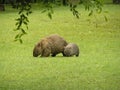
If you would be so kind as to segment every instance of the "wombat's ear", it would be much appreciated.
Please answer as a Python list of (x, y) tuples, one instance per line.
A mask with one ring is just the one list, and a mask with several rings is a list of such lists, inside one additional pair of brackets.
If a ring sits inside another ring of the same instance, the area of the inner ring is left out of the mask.
[(39, 43), (38, 43), (37, 47), (38, 45), (38, 47), (42, 45)]

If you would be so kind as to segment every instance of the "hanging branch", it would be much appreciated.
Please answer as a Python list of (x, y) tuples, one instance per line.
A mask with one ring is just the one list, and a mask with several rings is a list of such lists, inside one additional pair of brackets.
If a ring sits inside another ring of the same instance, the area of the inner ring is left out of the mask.
[(22, 36), (23, 36), (28, 33), (25, 31), (28, 30), (28, 26), (29, 20), (28, 19), (28, 15), (32, 13), (31, 8), (30, 2), (26, 1), (28, 0), (24, 1), (25, 0), (18, 2), (17, 3), (15, 7), (15, 8), (19, 10), (18, 15), (19, 13), (19, 16), (16, 20), (16, 25), (15, 23), (16, 27), (15, 31), (18, 31), (18, 33), (15, 37), (15, 41), (20, 41), (18, 42), (23, 43)]
[[(102, 5), (100, 1), (101, 0), (41, 0), (41, 2), (43, 5), (44, 6), (45, 6), (43, 11), (42, 10), (42, 14), (44, 12), (47, 12), (48, 17), (51, 19), (52, 19), (52, 15), (54, 12), (53, 8), (57, 5), (58, 6), (63, 5), (67, 6), (65, 5), (69, 5), (70, 7), (70, 11), (72, 11), (73, 15), (77, 18), (79, 18), (80, 14), (77, 9), (78, 4), (80, 4), (80, 3), (84, 5), (86, 11), (87, 10), (89, 12), (89, 16), (91, 16), (95, 10), (97, 13), (101, 13), (102, 9)], [(29, 14), (33, 13), (32, 12), (31, 10), (31, 6), (30, 1), (32, 0), (16, 0), (17, 2), (15, 3), (16, 5), (13, 4), (12, 6), (20, 11), (18, 13), (19, 17), (16, 20), (16, 27), (15, 31), (19, 32), (18, 33), (15, 37), (15, 41), (19, 41), (21, 43), (23, 42), (22, 37), (26, 34), (27, 34), (26, 30), (28, 30), (28, 25), (29, 21), (28, 18)], [(106, 16), (105, 19), (107, 20)]]

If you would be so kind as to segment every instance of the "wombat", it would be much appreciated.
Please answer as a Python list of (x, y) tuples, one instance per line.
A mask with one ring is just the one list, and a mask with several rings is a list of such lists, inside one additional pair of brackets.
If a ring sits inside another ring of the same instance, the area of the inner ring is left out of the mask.
[(77, 58), (79, 55), (79, 48), (76, 44), (72, 43), (70, 43), (64, 48), (64, 52), (65, 56), (70, 57), (70, 56), (74, 56), (74, 54)]
[(46, 57), (50, 56), (50, 55), (54, 57), (55, 56), (59, 53), (62, 53), (64, 57), (64, 48), (67, 44), (66, 40), (65, 40), (60, 36), (56, 34), (52, 34), (54, 35), (51, 35), (42, 39), (42, 41), (41, 39), (39, 43), (38, 41), (38, 44), (34, 47), (33, 52), (33, 56), (36, 57), (40, 55), (42, 56), (40, 57)]

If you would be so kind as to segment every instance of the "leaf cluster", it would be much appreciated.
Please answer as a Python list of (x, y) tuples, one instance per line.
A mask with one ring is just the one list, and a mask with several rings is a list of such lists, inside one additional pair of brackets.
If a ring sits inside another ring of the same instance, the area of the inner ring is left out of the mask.
[[(91, 16), (95, 10), (97, 13), (101, 13), (102, 9), (102, 5), (100, 1), (101, 0), (40, 0), (44, 7), (44, 10), (41, 12), (44, 13), (46, 12), (49, 18), (52, 19), (52, 15), (54, 12), (53, 7), (54, 9), (54, 6), (66, 5), (70, 7), (70, 10), (76, 18), (79, 18), (80, 14), (78, 10), (77, 9), (78, 4), (83, 4), (85, 8), (85, 11), (86, 9), (89, 13), (89, 16)], [(26, 34), (26, 30), (28, 30), (28, 24), (29, 22), (28, 15), (32, 13), (31, 8), (31, 3), (30, 5), (31, 0), (17, 0), (17, 2), (14, 7), (19, 10), (18, 15), (19, 13), (19, 17), (16, 20), (16, 27), (15, 31), (19, 31), (19, 32), (15, 37), (15, 41), (18, 41), (19, 40), (21, 44), (22, 42), (22, 36)], [(24, 28), (25, 27), (27, 28)]]
[(76, 10), (77, 6), (78, 5), (74, 5), (70, 4), (70, 9), (72, 12), (75, 17), (76, 15), (76, 18), (79, 18), (80, 13)]
[(44, 10), (41, 12), (43, 13), (47, 12), (48, 17), (51, 19), (52, 19), (52, 15), (54, 12), (52, 3), (49, 3), (45, 4)]
[(84, 0), (82, 1), (85, 8), (85, 10), (90, 11), (88, 15), (91, 16), (92, 15), (94, 11), (98, 13), (101, 13), (102, 9), (102, 5), (103, 6), (101, 2), (99, 1), (101, 0)]
[[(19, 31), (19, 32), (15, 37), (15, 41), (20, 41), (21, 44), (23, 42), (21, 38), (22, 38), (23, 35), (27, 34), (26, 31), (27, 29), (28, 31), (28, 26), (29, 20), (28, 19), (28, 15), (32, 13), (31, 9), (31, 5), (30, 2), (29, 2), (26, 0), (22, 0), (19, 2), (17, 2), (15, 8), (19, 10), (19, 13), (18, 11), (19, 16), (16, 20), (16, 25), (15, 23), (16, 27), (15, 31)], [(27, 28), (24, 28), (25, 27)]]
[(63, 5), (65, 4), (62, 3), (63, 1), (66, 2), (67, 6), (71, 7), (70, 8), (70, 10), (75, 17), (78, 18), (79, 18), (80, 14), (78, 10), (77, 11), (77, 7), (79, 4), (83, 4), (85, 8), (85, 10), (89, 12), (88, 16), (89, 15), (90, 17), (93, 13), (94, 12), (101, 13), (102, 9), (102, 5), (103, 6), (101, 2), (99, 1), (101, 0), (40, 0), (43, 1), (43, 6), (44, 4), (45, 8), (42, 12), (42, 13), (47, 12), (49, 18), (52, 19), (52, 15), (54, 10), (53, 11), (53, 6), (56, 5), (60, 5), (58, 6)]

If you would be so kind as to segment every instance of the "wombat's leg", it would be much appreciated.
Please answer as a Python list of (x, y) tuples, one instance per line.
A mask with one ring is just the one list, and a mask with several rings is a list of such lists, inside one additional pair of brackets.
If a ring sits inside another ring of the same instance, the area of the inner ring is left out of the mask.
[(48, 57), (50, 54), (51, 53), (49, 49), (44, 49), (41, 55), (41, 57)]
[(50, 54), (48, 53), (42, 53), (41, 57), (49, 57)]
[(54, 57), (57, 55), (55, 54), (50, 55), (53, 57)]
[(76, 54), (76, 57), (80, 56), (78, 55), (80, 54)]
[(64, 56), (66, 56), (63, 51), (62, 54)]

